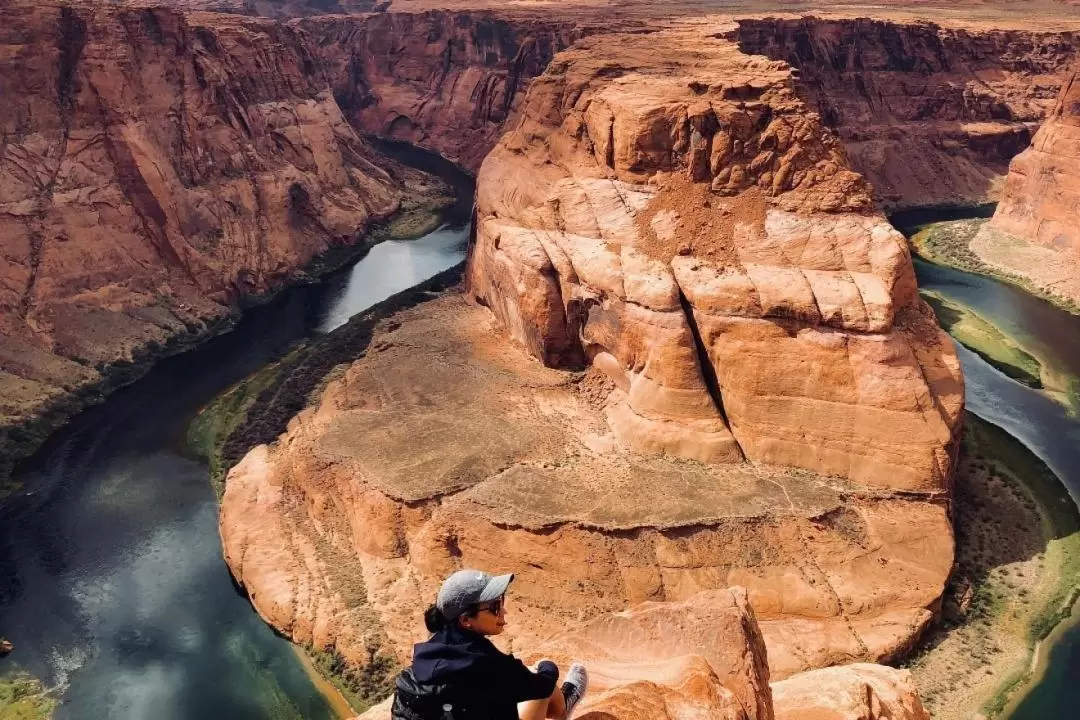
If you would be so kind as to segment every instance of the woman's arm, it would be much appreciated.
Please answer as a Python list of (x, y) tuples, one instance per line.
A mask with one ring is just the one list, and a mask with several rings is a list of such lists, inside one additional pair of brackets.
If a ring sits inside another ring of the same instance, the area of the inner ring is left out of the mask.
[(512, 655), (504, 655), (500, 663), (500, 670), (497, 682), (502, 685), (501, 692), (516, 702), (549, 697), (554, 691), (559, 675), (559, 670), (556, 664), (549, 660), (542, 660), (534, 674), (523, 662)]

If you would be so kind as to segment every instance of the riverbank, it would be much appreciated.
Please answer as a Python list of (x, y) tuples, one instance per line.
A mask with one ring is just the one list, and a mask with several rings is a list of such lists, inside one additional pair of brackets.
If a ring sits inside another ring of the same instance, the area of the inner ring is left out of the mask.
[(312, 283), (362, 258), (376, 245), (387, 240), (416, 238), (429, 232), (443, 223), (443, 216), (460, 201), (450, 186), (431, 178), (432, 188), (428, 193), (407, 195), (397, 213), (372, 227), (353, 245), (333, 247), (294, 272), (287, 281), (267, 293), (242, 297), (233, 307), (222, 307), (220, 314), (203, 318), (202, 324), (188, 324), (183, 331), (170, 336), (165, 343), (152, 342), (133, 351), (131, 361), (116, 361), (100, 368), (100, 379), (47, 399), (22, 419), (0, 418), (0, 475), (0, 501), (21, 488), (10, 476), (16, 462), (33, 454), (48, 437), (77, 413), (100, 403), (119, 388), (129, 385), (145, 375), (159, 361), (194, 349), (210, 339), (233, 329), (245, 310), (268, 303), (289, 287)]
[(934, 310), (941, 327), (958, 341), (1008, 376), (1032, 388), (1042, 389), (1044, 369), (1042, 364), (1037, 358), (1025, 351), (1015, 339), (1009, 336), (969, 307), (946, 298), (938, 292), (924, 290), (919, 293)]
[(923, 640), (922, 648), (908, 663), (929, 711), (939, 720), (962, 720), (980, 708), (987, 718), (1001, 717), (1006, 704), (1032, 682), (1032, 658), (1035, 648), (1069, 612), (1080, 591), (1080, 513), (1055, 474), (1010, 434), (968, 413), (962, 457), (954, 490), (954, 517), (956, 532), (956, 569), (945, 594), (941, 616)]
[(40, 680), (22, 671), (14, 671), (0, 677), (0, 720), (47, 720), (51, 718), (57, 702), (49, 693)]
[(909, 239), (913, 248), (918, 255), (930, 261), (967, 272), (984, 275), (1016, 286), (1070, 313), (1080, 314), (1080, 305), (1072, 300), (1047, 291), (1026, 278), (994, 267), (985, 262), (970, 249), (971, 242), (990, 218), (978, 217), (972, 218), (913, 224), (905, 228), (903, 221), (894, 221)]

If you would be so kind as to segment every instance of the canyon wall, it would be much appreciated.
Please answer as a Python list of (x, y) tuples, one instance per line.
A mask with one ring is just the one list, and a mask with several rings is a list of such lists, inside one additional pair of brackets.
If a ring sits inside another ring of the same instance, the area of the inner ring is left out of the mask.
[(1077, 38), (1072, 32), (1038, 32), (1014, 30), (967, 30), (941, 27), (931, 23), (899, 24), (866, 18), (834, 21), (807, 18), (742, 20), (733, 36), (744, 51), (786, 61), (798, 70), (797, 91), (843, 142), (853, 169), (867, 177), (883, 207), (892, 209), (937, 205), (967, 205), (996, 200), (1010, 160), (1028, 145), (1035, 130), (1051, 108), (1071, 64), (1077, 57)]
[(1027, 280), (1043, 291), (1072, 304), (1074, 308), (1080, 306), (1080, 72), (1074, 72), (1065, 84), (1054, 108), (1029, 147), (1012, 161), (1002, 198), (992, 219), (971, 242), (971, 250), (990, 267)]
[(0, 236), (4, 241), (0, 265), (0, 383), (3, 424), (10, 428), (100, 380), (109, 365), (132, 363), (181, 337), (197, 336), (226, 319), (237, 299), (279, 287), (322, 250), (356, 242), (372, 222), (398, 211), (403, 198), (443, 192), (439, 185), (372, 152), (345, 121), (301, 32), (283, 24), (224, 15), (190, 16), (162, 9), (122, 10), (17, 5), (5, 7), (0, 28), (1, 80), (5, 101), (0, 109)]
[(482, 12), (460, 13), (433, 11), (416, 14), (384, 14), (365, 17), (324, 17), (305, 20), (300, 26), (309, 34), (324, 64), (336, 99), (347, 119), (363, 132), (415, 144), (438, 153), (474, 173), (497, 140), (505, 120), (512, 115), (532, 78), (540, 74), (556, 52), (596, 29), (596, 21), (506, 16)]

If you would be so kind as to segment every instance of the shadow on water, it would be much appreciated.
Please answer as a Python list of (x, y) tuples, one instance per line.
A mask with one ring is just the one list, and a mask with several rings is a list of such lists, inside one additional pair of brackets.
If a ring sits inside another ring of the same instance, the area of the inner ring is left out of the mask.
[(61, 689), (57, 718), (163, 719), (210, 718), (332, 718), (332, 708), (313, 684), (288, 642), (273, 633), (236, 589), (225, 565), (217, 527), (217, 506), (206, 467), (184, 452), (184, 432), (194, 414), (223, 390), (287, 352), (299, 342), (379, 300), (459, 262), (464, 253), (469, 212), (456, 211), (447, 225), (417, 241), (376, 247), (365, 258), (315, 284), (287, 289), (265, 305), (250, 309), (232, 332), (212, 339), (195, 350), (160, 361), (146, 377), (112, 395), (106, 402), (79, 415), (16, 470), (24, 490), (0, 504), (0, 632), (14, 642), (15, 652), (0, 661), (0, 674), (18, 665)]

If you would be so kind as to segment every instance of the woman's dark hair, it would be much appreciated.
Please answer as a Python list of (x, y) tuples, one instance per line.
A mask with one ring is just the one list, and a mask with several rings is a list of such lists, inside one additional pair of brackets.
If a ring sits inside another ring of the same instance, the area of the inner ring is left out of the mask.
[(444, 628), (448, 625), (448, 621), (445, 617), (434, 604), (427, 608), (424, 614), (424, 618), (425, 624), (429, 632), (435, 633)]
[[(427, 608), (424, 614), (425, 625), (429, 632), (435, 633), (449, 625), (450, 621), (439, 611), (436, 605), (432, 605)], [(476, 617), (479, 611), (476, 606), (471, 606), (462, 613), (462, 617)]]

